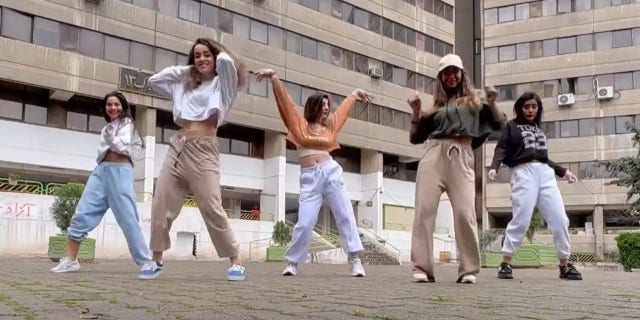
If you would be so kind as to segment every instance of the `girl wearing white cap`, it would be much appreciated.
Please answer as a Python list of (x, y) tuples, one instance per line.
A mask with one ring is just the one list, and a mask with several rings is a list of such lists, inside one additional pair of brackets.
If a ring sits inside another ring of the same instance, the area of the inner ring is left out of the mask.
[(476, 283), (476, 275), (480, 269), (480, 258), (477, 231), (475, 204), (475, 181), (473, 149), (480, 147), (492, 131), (499, 131), (505, 118), (504, 114), (497, 109), (495, 102), (497, 94), (494, 89), (486, 89), (486, 104), (482, 104), (471, 84), (467, 73), (464, 69), (460, 57), (450, 53), (439, 61), (437, 80), (434, 85), (434, 102), (424, 110), (418, 96), (408, 102), (413, 111), (412, 125), (410, 135), (410, 142), (415, 145), (426, 141), (426, 151), (419, 163), (417, 174), (415, 204), (416, 211), (412, 233), (412, 244), (411, 257), (413, 264), (413, 280), (420, 282), (435, 282), (434, 270), (433, 235), (438, 206), (442, 192), (447, 192), (453, 211), (455, 237), (458, 250), (459, 267), (457, 283)]

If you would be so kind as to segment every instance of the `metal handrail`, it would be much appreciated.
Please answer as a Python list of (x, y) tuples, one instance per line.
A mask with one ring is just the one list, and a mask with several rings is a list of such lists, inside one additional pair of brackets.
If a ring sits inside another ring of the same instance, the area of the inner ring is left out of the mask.
[(44, 190), (44, 187), (42, 183), (38, 181), (29, 180), (21, 179), (17, 179), (15, 184), (10, 183), (9, 178), (0, 178), (0, 192), (12, 192), (34, 194), (43, 194)]
[(385, 239), (371, 230), (367, 228), (359, 228), (359, 229), (368, 233), (370, 237), (377, 241), (379, 243), (383, 245), (383, 247), (384, 247), (397, 254), (398, 261), (400, 260), (401, 252), (401, 250), (390, 243)]

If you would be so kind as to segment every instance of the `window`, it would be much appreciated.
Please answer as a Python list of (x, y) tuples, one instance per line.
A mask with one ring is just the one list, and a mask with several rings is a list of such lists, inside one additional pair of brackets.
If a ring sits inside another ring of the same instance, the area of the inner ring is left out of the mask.
[(575, 53), (577, 50), (576, 37), (570, 37), (566, 38), (562, 38), (558, 39), (558, 54), (562, 54)]
[(88, 115), (87, 114), (69, 111), (67, 111), (67, 128), (70, 129), (76, 130), (87, 131), (87, 119)]
[(607, 117), (605, 118), (600, 118), (600, 134), (603, 135), (611, 135), (616, 133), (616, 127), (615, 118), (613, 117)]
[(395, 84), (402, 86), (406, 86), (408, 77), (407, 76), (407, 70), (403, 68), (395, 67), (393, 67), (392, 82)]
[(80, 29), (76, 27), (64, 24), (60, 24), (60, 49), (68, 51), (76, 52), (80, 52), (79, 48), (80, 44)]
[(530, 11), (529, 7), (529, 3), (522, 3), (524, 4), (519, 4), (515, 6), (515, 19), (518, 20), (525, 20), (529, 18), (529, 11)]
[(295, 104), (299, 106), (302, 105), (301, 91), (301, 87), (298, 85), (293, 83), (287, 82), (285, 82), (285, 86), (287, 90), (287, 91)]
[(542, 128), (545, 134), (545, 135), (548, 139), (557, 138), (558, 138), (559, 128), (559, 122), (555, 121), (551, 122), (546, 122), (542, 123)]
[(551, 39), (547, 40), (543, 40), (543, 55), (546, 56), (553, 56), (558, 54), (557, 39)]
[(318, 51), (317, 55), (318, 59), (319, 60), (326, 63), (331, 63), (331, 46), (327, 44), (323, 43), (318, 43)]
[(5, 8), (4, 7), (2, 11), (1, 28), (2, 32), (1, 35), (7, 37), (27, 42), (31, 42), (32, 24), (32, 19), (28, 16), (18, 12)]
[(485, 64), (493, 64), (498, 62), (498, 48), (496, 47), (492, 47), (494, 48), (486, 48), (484, 52), (485, 54)]
[(130, 41), (112, 37), (108, 36), (105, 36), (105, 40), (104, 59), (110, 61), (128, 65), (129, 63)]
[(258, 82), (256, 77), (253, 73), (249, 75), (249, 79), (248, 92), (250, 94), (256, 95), (264, 97), (267, 97), (268, 87), (267, 85), (268, 81), (262, 81)]
[(501, 100), (515, 100), (516, 98), (516, 86), (514, 85), (508, 85), (504, 86), (500, 86), (498, 90), (499, 90), (500, 101)]
[(618, 73), (614, 74), (614, 81), (613, 85), (615, 90), (622, 90), (633, 89), (633, 75), (630, 71), (626, 73)]
[(393, 38), (393, 24), (390, 20), (384, 19), (383, 20), (383, 34), (384, 36), (389, 38)]
[(230, 153), (233, 154), (240, 155), (244, 155), (248, 156), (251, 155), (250, 148), (250, 143), (245, 141), (231, 139), (231, 144)]
[(342, 64), (342, 49), (337, 47), (332, 47), (331, 50), (331, 63), (337, 66), (341, 66)]
[(406, 42), (406, 37), (407, 29), (405, 26), (395, 23), (393, 23), (393, 30), (394, 34), (393, 38), (398, 41), (404, 43)]
[(0, 118), (5, 118), (18, 120), (22, 120), (22, 103), (20, 102), (5, 100), (0, 100)]
[(498, 9), (498, 22), (501, 23), (505, 22), (514, 21), (515, 19), (515, 7), (513, 6), (505, 6), (507, 7), (502, 7)]
[(353, 21), (354, 25), (358, 26), (365, 29), (369, 29), (369, 13), (365, 11), (358, 8), (354, 8), (353, 13), (354, 19)]
[(149, 9), (154, 10), (154, 0), (132, 0), (132, 4)]
[(555, 0), (543, 0), (542, 3), (542, 15), (545, 16), (549, 16), (556, 15), (557, 13), (557, 1)]
[(520, 96), (527, 91), (530, 91), (531, 89), (531, 85), (528, 83), (524, 83), (526, 84), (520, 84), (516, 85), (516, 94), (518, 97)]
[(633, 116), (617, 116), (619, 117), (615, 117), (615, 121), (616, 131), (617, 134), (625, 134), (631, 132), (626, 128), (627, 123), (633, 123)]
[(598, 84), (600, 87), (605, 86), (613, 86), (613, 74), (602, 74), (595, 77), (598, 79)]
[(354, 67), (355, 67), (354, 71), (364, 74), (368, 74), (368, 66), (369, 68), (368, 58), (365, 56), (357, 54), (355, 54), (354, 57), (355, 61), (354, 62)]
[(284, 42), (284, 31), (281, 29), (277, 27), (272, 26), (268, 26), (268, 39), (269, 45), (279, 49), (285, 49)]
[(543, 42), (541, 41), (533, 41), (535, 42), (531, 42), (530, 46), (531, 50), (531, 55), (530, 53), (531, 58), (535, 58), (542, 57), (543, 55)]
[(583, 35), (577, 36), (577, 51), (579, 52), (592, 51), (594, 48), (593, 37), (592, 33), (587, 35)]
[(174, 17), (178, 16), (178, 1), (172, 0), (158, 0), (158, 11), (163, 14)]
[(200, 2), (193, 0), (179, 0), (179, 10), (178, 14), (179, 18), (187, 20), (195, 23), (199, 23), (200, 11)]
[(515, 45), (512, 45), (508, 46), (503, 46), (499, 47), (499, 60), (502, 62), (507, 61), (511, 61), (516, 59), (516, 47)]
[(559, 84), (557, 80), (550, 80), (544, 82), (544, 97), (557, 97), (557, 96), (559, 92)]
[(611, 6), (611, 0), (594, 0), (595, 8), (601, 8)]
[(560, 136), (561, 138), (572, 137), (578, 137), (579, 135), (579, 124), (578, 120), (569, 120), (565, 121), (561, 121), (560, 124)]
[(519, 60), (525, 60), (530, 58), (530, 51), (531, 51), (529, 42), (525, 43), (520, 43), (516, 45), (516, 59)]
[(319, 1), (318, 10), (321, 13), (327, 15), (332, 15), (332, 1)]
[(201, 2), (200, 23), (203, 25), (207, 27), (217, 29), (218, 27), (218, 8)]
[(612, 42), (612, 47), (614, 48), (631, 46), (632, 44), (632, 32), (633, 31), (631, 29), (615, 31), (612, 34), (613, 41)]
[(591, 5), (592, 0), (574, 0), (575, 10), (576, 12), (583, 11), (591, 10), (592, 8), (592, 3)]
[(393, 114), (392, 109), (384, 107), (380, 107), (380, 124), (382, 125), (389, 126), (393, 126), (394, 122), (393, 121)]
[(218, 21), (220, 30), (226, 33), (233, 34), (234, 32), (234, 14), (231, 12), (223, 9), (219, 9), (219, 17), (218, 15), (219, 20)]
[(557, 12), (560, 13), (568, 13), (572, 12), (572, 0), (557, 0)]
[(640, 28), (634, 28), (632, 31), (632, 43), (634, 46), (639, 45), (640, 45)]
[(251, 20), (250, 25), (250, 39), (264, 44), (268, 44), (268, 27), (266, 24), (259, 22), (255, 20)]
[(171, 66), (176, 65), (177, 61), (177, 53), (165, 50), (160, 48), (156, 48), (155, 71), (159, 71), (169, 66)]
[(59, 48), (59, 37), (60, 32), (59, 23), (54, 21), (53, 21), (37, 17), (34, 20), (34, 24), (33, 41), (35, 44), (40, 45), (51, 48)]
[[(383, 19), (379, 16), (374, 14), (369, 14), (369, 24), (368, 26), (369, 30), (379, 34), (381, 29), (381, 19)], [(419, 49), (421, 48), (419, 47), (418, 47)]]
[(152, 61), (151, 57), (153, 56), (153, 48), (147, 45), (135, 42), (132, 42), (130, 48), (131, 52), (130, 57), (130, 65), (146, 70), (152, 70), (153, 66), (152, 65)]
[(575, 89), (575, 85), (576, 79), (574, 78), (564, 78), (560, 80), (560, 84), (561, 92), (564, 93), (576, 93)]
[(374, 123), (378, 124), (380, 119), (379, 116), (380, 107), (377, 105), (373, 104), (369, 104), (368, 107), (368, 121)]
[(47, 108), (45, 107), (34, 105), (26, 104), (24, 107), (24, 122), (30, 123), (46, 125), (47, 117)]
[(102, 128), (106, 125), (106, 120), (101, 116), (93, 115), (89, 115), (89, 124), (88, 131), (93, 132), (101, 132)]
[(356, 101), (353, 108), (352, 107), (353, 113), (353, 118), (364, 121), (368, 121), (368, 105), (364, 103), (361, 101)]
[(309, 38), (303, 37), (302, 38), (302, 42), (301, 55), (312, 59), (317, 59), (317, 41)]
[(301, 87), (301, 94), (302, 104), (305, 104), (308, 98), (312, 95), (318, 92), (317, 91), (317, 90), (307, 87)]
[[(103, 55), (104, 35), (100, 33), (86, 29), (82, 29), (80, 32), (80, 53), (92, 57), (102, 59)], [(147, 59), (151, 60), (149, 55)]]
[(304, 6), (313, 10), (318, 11), (319, 9), (319, 3), (318, 5), (319, 0), (302, 0), (300, 4)]
[(585, 77), (579, 77), (576, 82), (577, 84), (576, 90), (576, 94), (591, 94), (593, 91), (593, 76), (587, 76)]
[(245, 39), (249, 39), (250, 33), (250, 19), (247, 17), (237, 14), (233, 14), (233, 34), (237, 36), (241, 37)]
[(541, 17), (543, 14), (542, 9), (542, 2), (540, 1), (529, 2), (529, 17), (532, 18)]
[(640, 71), (634, 71), (633, 74), (634, 88), (636, 89), (640, 89)]
[(302, 40), (301, 36), (294, 33), (288, 32), (287, 33), (287, 51), (297, 54), (301, 54), (302, 44)]
[(354, 21), (354, 15), (353, 6), (345, 2), (343, 2), (342, 13), (342, 20), (349, 23), (353, 23)]
[(354, 53), (345, 50), (343, 51), (342, 52), (342, 67), (349, 70), (354, 70)]
[(612, 47), (612, 32), (599, 32), (601, 33), (596, 33), (595, 36), (596, 50), (600, 50), (613, 48)]
[(579, 136), (582, 137), (588, 136), (592, 136), (596, 134), (595, 125), (595, 119), (593, 118), (589, 118), (587, 119), (580, 119), (579, 122)]

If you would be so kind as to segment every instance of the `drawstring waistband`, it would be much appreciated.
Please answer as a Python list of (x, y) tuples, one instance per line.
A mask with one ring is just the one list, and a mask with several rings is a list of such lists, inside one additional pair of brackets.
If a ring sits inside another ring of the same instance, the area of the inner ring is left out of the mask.
[(461, 152), (460, 147), (458, 144), (453, 144), (449, 146), (447, 150), (447, 156), (449, 160), (452, 160), (451, 151), (455, 149), (458, 153), (459, 156)]

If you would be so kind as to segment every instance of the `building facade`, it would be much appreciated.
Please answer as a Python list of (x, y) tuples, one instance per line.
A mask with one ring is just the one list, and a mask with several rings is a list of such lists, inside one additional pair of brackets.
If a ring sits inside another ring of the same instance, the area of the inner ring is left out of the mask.
[[(359, 226), (366, 228), (395, 244), (408, 260), (414, 201), (415, 163), (424, 150), (409, 143), (410, 110), (405, 101), (417, 92), (429, 103), (438, 60), (454, 48), (454, 0), (348, 0), (253, 0), (0, 0), (0, 135), (0, 184), (8, 188), (16, 183), (8, 177), (18, 178), (20, 184), (40, 186), (40, 193), (45, 197), (52, 183), (85, 182), (94, 165), (99, 131), (105, 123), (98, 111), (103, 96), (112, 90), (121, 89), (134, 107), (137, 126), (147, 144), (145, 159), (135, 164), (135, 186), (141, 206), (146, 213), (169, 140), (179, 129), (173, 122), (170, 101), (149, 89), (145, 79), (168, 65), (186, 64), (188, 51), (196, 37), (212, 37), (240, 55), (250, 71), (266, 67), (274, 68), (284, 81), (294, 101), (301, 106), (309, 95), (318, 91), (328, 93), (334, 107), (357, 87), (366, 90), (376, 98), (373, 104), (356, 104), (338, 140), (343, 147), (333, 155), (343, 165), (345, 184), (353, 203)], [(278, 115), (269, 85), (250, 76), (249, 84), (239, 95), (225, 125), (220, 128), (222, 202), (232, 218), (245, 221), (241, 227), (250, 230), (254, 223), (296, 219), (299, 169), (294, 149), (284, 139), (285, 128)], [(448, 202), (443, 198), (442, 214), (438, 221), (438, 232), (445, 236), (453, 235)], [(244, 244), (271, 236), (268, 223), (260, 233), (248, 236)], [(336, 229), (325, 208), (318, 223), (328, 229)], [(7, 213), (2, 229), (19, 228), (6, 220), (20, 218)], [(246, 217), (254, 208), (260, 210), (259, 222)], [(196, 226), (173, 232), (199, 232)]]
[[(486, 84), (498, 86), (500, 106), (508, 115), (513, 115), (513, 103), (524, 91), (533, 90), (542, 98), (544, 107), (543, 128), (547, 137), (551, 159), (569, 168), (581, 180), (575, 184), (559, 183), (569, 219), (573, 240), (573, 251), (579, 253), (591, 253), (601, 260), (615, 249), (615, 234), (622, 229), (637, 227), (637, 223), (625, 219), (626, 190), (605, 184), (610, 180), (608, 174), (595, 162), (635, 154), (625, 123), (640, 125), (640, 0), (552, 0), (536, 1), (502, 0), (485, 0), (483, 4), (483, 76)], [(496, 182), (485, 184), (485, 211), (482, 218), (483, 229), (505, 228), (511, 216), (510, 185), (510, 169), (503, 167)], [(490, 165), (495, 143), (485, 145), (485, 168)]]

